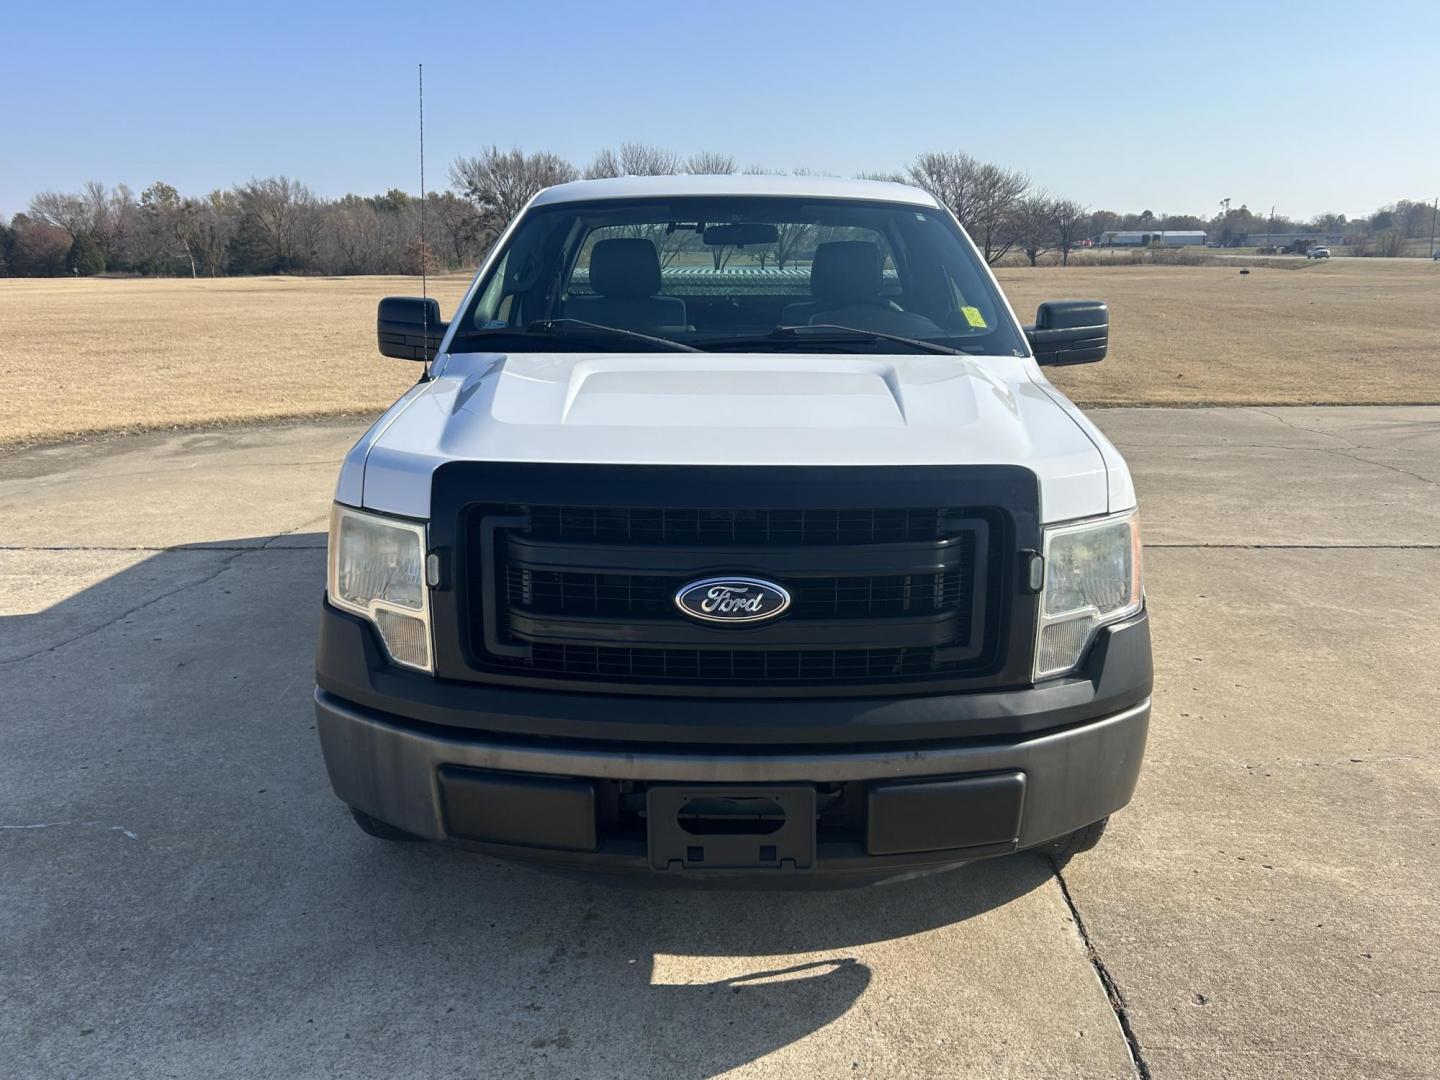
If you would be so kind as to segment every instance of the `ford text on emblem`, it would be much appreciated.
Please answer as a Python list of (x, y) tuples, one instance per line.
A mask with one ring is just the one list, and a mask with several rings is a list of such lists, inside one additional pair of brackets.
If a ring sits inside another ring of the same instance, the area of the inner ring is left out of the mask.
[(717, 577), (691, 582), (682, 587), (675, 595), (675, 603), (684, 614), (702, 621), (718, 623), (751, 623), (770, 619), (779, 615), (789, 607), (791, 600), (789, 593), (780, 585), (760, 579), (741, 577)]

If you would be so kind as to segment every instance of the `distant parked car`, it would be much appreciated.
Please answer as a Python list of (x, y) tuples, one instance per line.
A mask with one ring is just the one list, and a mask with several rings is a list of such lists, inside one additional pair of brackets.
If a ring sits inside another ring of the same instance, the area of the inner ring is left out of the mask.
[(1440, 262), (1440, 250), (1436, 250), (1432, 255), (1432, 260)]
[(1308, 258), (1313, 259), (1329, 259), (1331, 256), (1330, 250), (1325, 246), (1312, 248), (1307, 254)]

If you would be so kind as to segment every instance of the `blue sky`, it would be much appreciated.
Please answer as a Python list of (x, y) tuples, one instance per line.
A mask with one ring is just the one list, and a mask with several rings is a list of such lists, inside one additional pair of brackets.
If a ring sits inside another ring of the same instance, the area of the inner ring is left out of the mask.
[(769, 2), (655, 3), (331, 2), (173, 4), (80, 2), (10, 5), (4, 18), (5, 60), (0, 66), (0, 214), (13, 215), (37, 189), (74, 189), (89, 178), (141, 188), (159, 178), (194, 193), (277, 172), (297, 176), (323, 195), (416, 187), (415, 63), (426, 67), (428, 177), (443, 185), (449, 160), (489, 144), (552, 150), (582, 165), (600, 146), (636, 139), (687, 152), (712, 148), (732, 151), (741, 163), (849, 174), (901, 166), (922, 149), (958, 149), (1026, 171), (1049, 190), (1102, 208), (1212, 214), (1221, 197), (1302, 217), (1328, 209), (1358, 215), (1401, 196), (1426, 200), (1440, 190), (1440, 53), (1440, 3), (1117, 3)]

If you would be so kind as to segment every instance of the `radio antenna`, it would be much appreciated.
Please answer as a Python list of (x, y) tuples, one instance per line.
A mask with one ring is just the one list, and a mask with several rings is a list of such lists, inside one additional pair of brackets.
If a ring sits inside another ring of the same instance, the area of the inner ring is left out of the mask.
[[(419, 254), (422, 276), (422, 299), (428, 301), (427, 246), (425, 224), (426, 195), (425, 178), (424, 129), (423, 90), (423, 62), (418, 65), (419, 144), (420, 205), (419, 210), (420, 249)], [(422, 326), (422, 349), (429, 350), (428, 318), (428, 302), (423, 305)]]

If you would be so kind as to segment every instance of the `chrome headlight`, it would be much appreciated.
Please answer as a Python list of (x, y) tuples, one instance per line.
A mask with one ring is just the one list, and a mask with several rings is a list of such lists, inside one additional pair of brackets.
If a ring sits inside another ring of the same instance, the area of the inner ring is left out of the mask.
[(328, 594), (331, 604), (369, 619), (377, 630), (393, 662), (428, 672), (433, 671), (429, 594), (424, 575), (426, 537), (424, 524), (366, 513), (337, 504), (333, 507), (329, 539)]
[(1133, 510), (1099, 519), (1046, 528), (1044, 542), (1045, 579), (1041, 599), (1034, 672), (1035, 680), (1066, 673), (1079, 663), (1098, 628), (1138, 613), (1143, 603), (1140, 532), (1137, 512)]

